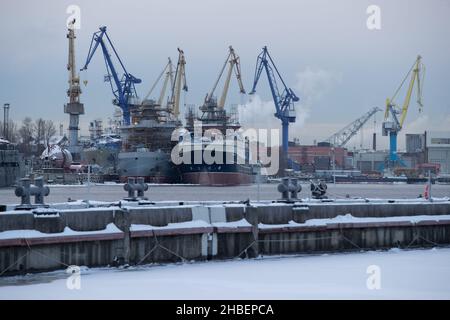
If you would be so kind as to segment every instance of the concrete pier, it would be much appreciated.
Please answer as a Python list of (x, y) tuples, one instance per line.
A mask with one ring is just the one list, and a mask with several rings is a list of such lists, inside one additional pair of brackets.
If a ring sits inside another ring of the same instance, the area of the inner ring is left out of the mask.
[(130, 202), (102, 203), (77, 202), (62, 204), (53, 204), (46, 208), (31, 210), (8, 211), (0, 213), (0, 275), (53, 270), (71, 265), (86, 266), (108, 266), (192, 261), (214, 259), (252, 258), (261, 255), (297, 254), (301, 253), (383, 249), (395, 247), (405, 248), (446, 245), (450, 244), (450, 201), (445, 199), (428, 202), (420, 199), (391, 201), (362, 199), (331, 201), (310, 200), (291, 203), (267, 202), (263, 203), (197, 202), (171, 203)]

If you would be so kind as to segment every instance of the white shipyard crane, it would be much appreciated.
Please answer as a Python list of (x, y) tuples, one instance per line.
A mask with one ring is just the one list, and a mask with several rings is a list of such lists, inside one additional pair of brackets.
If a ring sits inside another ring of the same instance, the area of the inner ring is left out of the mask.
[(354, 136), (358, 133), (358, 132), (369, 119), (378, 112), (382, 111), (380, 108), (376, 107), (370, 110), (360, 117), (336, 133), (331, 136), (327, 139), (325, 141), (336, 147), (342, 147)]

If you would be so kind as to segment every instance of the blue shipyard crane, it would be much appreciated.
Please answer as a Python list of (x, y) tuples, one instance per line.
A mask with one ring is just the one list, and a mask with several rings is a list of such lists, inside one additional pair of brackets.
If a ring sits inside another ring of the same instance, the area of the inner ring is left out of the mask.
[(378, 112), (382, 111), (380, 108), (376, 107), (371, 109), (363, 115), (342, 129), (325, 140), (325, 142), (328, 142), (335, 147), (342, 147), (354, 136), (358, 133), (358, 132), (369, 119)]
[[(273, 60), (268, 51), (266, 45), (257, 58), (253, 87), (250, 94), (254, 94), (256, 92), (256, 88), (262, 72), (264, 69), (266, 72), (276, 111), (274, 116), (282, 121), (282, 154), (285, 162), (288, 159), (289, 123), (294, 123), (296, 120), (296, 114), (294, 105), (299, 99), (292, 89), (287, 86), (280, 74)], [(281, 81), (282, 87), (282, 91), (279, 90), (276, 79), (277, 77)]]
[[(119, 106), (122, 110), (124, 125), (130, 125), (130, 105), (137, 105), (137, 95), (135, 87), (135, 84), (141, 83), (141, 79), (135, 77), (127, 71), (106, 31), (106, 26), (104, 26), (99, 28), (99, 30), (93, 34), (88, 55), (84, 67), (80, 70), (86, 70), (90, 62), (100, 44), (102, 50), (107, 70), (107, 74), (105, 77), (105, 81), (109, 82), (114, 96), (113, 104)], [(107, 43), (108, 43), (112, 50), (122, 69), (123, 74), (120, 78), (112, 60), (112, 57), (108, 50)]]

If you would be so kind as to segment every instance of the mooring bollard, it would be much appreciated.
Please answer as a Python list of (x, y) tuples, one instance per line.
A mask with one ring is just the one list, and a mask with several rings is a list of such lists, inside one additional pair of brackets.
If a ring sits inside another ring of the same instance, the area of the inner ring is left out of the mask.
[[(128, 177), (128, 184), (127, 182), (124, 186), (124, 190), (128, 192), (128, 197), (123, 200), (125, 200), (134, 201), (143, 199), (144, 200), (148, 199), (144, 197), (144, 193), (148, 190), (148, 186), (145, 182), (144, 178), (143, 177), (139, 177), (136, 179), (132, 177)], [(136, 191), (137, 193), (137, 198), (136, 195)]]
[(282, 178), (280, 183), (277, 188), (279, 193), (281, 193), (281, 200), (283, 200), (288, 201), (289, 199), (289, 178)]
[(290, 195), (292, 200), (297, 200), (298, 198), (298, 193), (301, 192), (302, 188), (300, 184), (299, 183), (297, 178), (291, 178), (289, 186)]
[(278, 185), (278, 190), (281, 194), (281, 200), (286, 201), (293, 201), (298, 200), (298, 194), (301, 190), (302, 188), (297, 178), (292, 178), (286, 177), (281, 179), (282, 182)]
[(322, 181), (315, 182), (311, 180), (311, 187), (312, 197), (315, 199), (325, 199), (328, 197), (326, 196), (325, 196), (327, 188), (327, 185)]
[[(21, 205), (17, 206), (16, 209), (32, 209), (41, 206), (45, 206), (44, 201), (44, 197), (49, 195), (50, 191), (49, 187), (44, 185), (43, 177), (38, 177), (34, 179), (34, 185), (31, 184), (30, 178), (24, 178), (20, 179), (20, 186), (15, 187), (15, 195), (21, 198)], [(33, 195), (35, 198), (35, 203), (33, 206), (30, 199)]]
[(148, 190), (148, 186), (145, 182), (145, 180), (143, 177), (139, 177), (136, 179), (137, 185), (137, 194), (138, 198), (140, 198), (144, 199), (144, 192)]

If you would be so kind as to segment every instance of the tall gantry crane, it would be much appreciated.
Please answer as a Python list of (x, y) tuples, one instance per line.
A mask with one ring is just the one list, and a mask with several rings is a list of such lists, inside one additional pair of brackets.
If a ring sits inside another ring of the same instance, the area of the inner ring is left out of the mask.
[[(105, 77), (105, 81), (110, 83), (112, 92), (114, 96), (113, 103), (121, 108), (123, 116), (123, 121), (125, 125), (130, 125), (130, 105), (137, 105), (138, 96), (134, 85), (141, 83), (141, 79), (135, 77), (127, 71), (106, 31), (106, 26), (99, 27), (99, 31), (95, 32), (93, 35), (85, 65), (81, 70), (86, 70), (99, 45), (102, 49), (107, 71), (107, 75)], [(122, 69), (123, 73), (120, 79), (111, 58), (112, 57), (108, 50), (107, 43), (108, 43), (112, 50)]]
[[(417, 103), (419, 107), (419, 111), (421, 111), (423, 106), (422, 101), (422, 91), (424, 72), (424, 67), (421, 61), (421, 56), (419, 55), (411, 68), (408, 72), (398, 88), (395, 92), (392, 98), (386, 100), (386, 105), (384, 121), (382, 125), (382, 132), (383, 136), (389, 135), (390, 139), (390, 143), (389, 166), (391, 169), (396, 166), (402, 164), (397, 154), (397, 138), (398, 132), (402, 129), (410, 103), (412, 93), (416, 84)], [(395, 99), (401, 89), (410, 75), (411, 76), (405, 99), (401, 107), (395, 103)]]
[(354, 136), (358, 133), (358, 132), (369, 119), (378, 112), (382, 111), (380, 108), (376, 107), (370, 110), (360, 117), (342, 129), (325, 140), (325, 142), (328, 142), (335, 147), (342, 147)]
[[(177, 119), (179, 115), (179, 107), (181, 91), (188, 91), (187, 82), (186, 84), (185, 66), (186, 62), (183, 50), (178, 48), (179, 55), (176, 69), (174, 73), (172, 59), (168, 57), (168, 62), (142, 101), (142, 105), (144, 105), (146, 100), (149, 98), (158, 84), (164, 76), (164, 80), (157, 103), (157, 105), (171, 113)], [(170, 83), (170, 94), (165, 102), (164, 100)]]
[[(268, 51), (266, 46), (265, 46), (257, 59), (255, 74), (254, 78), (253, 87), (250, 94), (254, 94), (263, 69), (265, 69), (276, 110), (275, 117), (281, 120), (282, 126), (282, 147), (283, 163), (286, 167), (288, 158), (288, 149), (289, 123), (294, 123), (296, 120), (296, 115), (294, 103), (295, 102), (299, 101), (299, 99), (292, 89), (287, 86), (280, 74), (273, 60)], [(283, 90), (281, 93), (277, 84), (276, 77), (281, 81)]]
[(67, 67), (69, 74), (69, 80), (68, 78), (69, 88), (67, 91), (67, 95), (69, 98), (69, 102), (64, 105), (64, 112), (69, 114), (69, 150), (75, 159), (79, 159), (80, 147), (78, 142), (79, 120), (79, 116), (84, 114), (84, 106), (80, 101), (81, 90), (80, 83), (80, 79), (77, 73), (75, 55), (75, 39), (76, 39), (74, 26), (76, 21), (74, 18), (69, 24), (67, 38), (69, 42), (68, 62)]
[(239, 56), (237, 56), (232, 46), (229, 46), (229, 53), (225, 61), (217, 79), (214, 84), (211, 90), (207, 95), (205, 99), (205, 105), (212, 103), (214, 98), (214, 93), (223, 74), (228, 64), (228, 69), (226, 79), (225, 77), (224, 85), (220, 99), (217, 103), (217, 107), (220, 109), (224, 108), (227, 96), (232, 74), (234, 70), (241, 94), (245, 94), (245, 90), (242, 81), (240, 66)]

